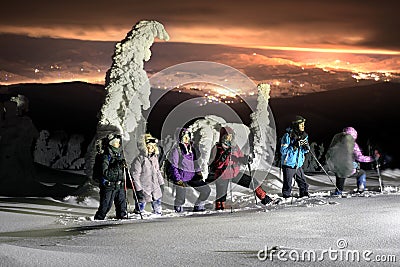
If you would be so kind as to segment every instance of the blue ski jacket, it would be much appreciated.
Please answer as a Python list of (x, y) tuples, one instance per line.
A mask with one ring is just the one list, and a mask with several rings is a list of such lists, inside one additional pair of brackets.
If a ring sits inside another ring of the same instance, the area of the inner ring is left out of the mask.
[[(305, 158), (305, 154), (308, 153), (308, 149), (303, 146), (299, 147), (297, 143), (299, 141), (292, 138), (291, 139), (291, 134), (293, 130), (289, 128), (285, 131), (287, 131), (283, 136), (281, 140), (281, 148), (280, 146), (281, 159), (282, 165), (285, 165), (294, 168), (299, 168), (303, 166)], [(306, 136), (305, 139), (308, 140), (308, 136)]]

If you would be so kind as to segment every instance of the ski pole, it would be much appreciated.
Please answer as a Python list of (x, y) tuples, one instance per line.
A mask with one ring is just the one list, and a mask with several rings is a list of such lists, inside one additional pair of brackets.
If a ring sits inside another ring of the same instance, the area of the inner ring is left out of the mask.
[(124, 187), (125, 197), (126, 215), (126, 219), (129, 219), (128, 212), (128, 204), (127, 191), (126, 176), (126, 172), (124, 167)]
[(233, 203), (232, 188), (232, 180), (231, 179), (229, 180), (230, 188), (231, 202), (231, 213), (233, 213)]
[(318, 160), (315, 155), (312, 151), (310, 147), (311, 146), (307, 146), (308, 149), (311, 154), (316, 161), (317, 163), (324, 172), (329, 179), (330, 181), (335, 187), (337, 191), (342, 191), (338, 189), (336, 185), (331, 178), (327, 172)]
[(134, 201), (135, 199), (136, 206), (137, 204), (139, 208), (138, 209), (139, 214), (142, 220), (143, 218), (142, 214), (140, 210), (139, 203), (135, 189), (135, 188), (132, 177), (131, 176), (128, 169), (126, 167), (125, 170), (128, 174), (128, 176), (130, 180), (132, 186)]
[[(135, 207), (137, 203), (138, 206), (139, 204), (137, 196), (135, 189), (135, 188), (132, 177), (131, 176), (128, 167), (124, 167), (125, 177), (127, 172), (132, 186), (133, 194), (134, 199), (136, 203), (135, 202)], [(125, 158), (125, 150), (123, 145), (121, 144), (122, 149), (122, 153), (124, 160)], [(142, 212), (141, 214), (140, 208), (138, 209), (141, 219), (143, 219)], [(127, 200), (127, 195), (126, 198)], [(122, 141), (122, 138), (121, 139)]]
[(255, 200), (255, 204), (257, 205), (257, 198), (255, 190), (256, 189), (254, 185), (254, 181), (252, 176), (252, 172), (250, 164), (250, 162), (248, 162), (247, 165), (248, 165), (249, 173), (252, 185), (252, 188)]
[(380, 173), (379, 164), (378, 160), (376, 158), (375, 162), (376, 160), (376, 166), (379, 182), (380, 191), (381, 193), (383, 192), (382, 181)]

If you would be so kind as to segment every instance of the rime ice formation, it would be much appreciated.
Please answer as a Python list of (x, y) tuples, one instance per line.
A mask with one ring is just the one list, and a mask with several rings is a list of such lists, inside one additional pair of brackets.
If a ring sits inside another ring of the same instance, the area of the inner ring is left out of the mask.
[(199, 148), (200, 155), (199, 160), (199, 165), (202, 170), (202, 174), (208, 174), (208, 166), (211, 150), (213, 146), (218, 141), (219, 137), (219, 130), (222, 124), (224, 124), (227, 122), (225, 120), (219, 117), (212, 115), (207, 116), (203, 119), (196, 120), (189, 128), (194, 134), (194, 141), (198, 144)]
[(167, 41), (169, 37), (162, 24), (156, 21), (139, 21), (127, 35), (125, 39), (116, 44), (114, 57), (112, 66), (108, 73), (106, 88), (107, 94), (105, 102), (102, 106), (98, 128), (98, 135), (99, 137), (110, 131), (119, 131), (125, 140), (130, 140), (129, 133), (134, 131), (142, 117), (142, 108), (146, 111), (150, 106), (149, 98), (150, 94), (150, 86), (147, 75), (144, 69), (144, 61), (149, 61), (151, 54), (150, 48), (156, 38)]
[(96, 141), (110, 133), (120, 133), (123, 137), (125, 152), (127, 161), (131, 162), (134, 157), (134, 153), (136, 146), (134, 138), (136, 130), (145, 128), (145, 122), (142, 115), (142, 109), (145, 110), (150, 107), (150, 86), (147, 75), (144, 69), (144, 61), (148, 61), (151, 56), (151, 52), (150, 48), (156, 38), (163, 40), (169, 40), (169, 36), (162, 24), (156, 21), (139, 21), (127, 35), (125, 39), (116, 44), (111, 69), (107, 72), (106, 83), (106, 89), (107, 93), (105, 101), (101, 109), (99, 121), (96, 135), (90, 145), (86, 157), (86, 165), (87, 173), (90, 177), (94, 158), (94, 145)]
[(251, 114), (252, 121), (250, 126), (250, 130), (253, 136), (253, 140), (250, 139), (250, 148), (254, 150), (250, 152), (254, 155), (254, 161), (251, 165), (253, 169), (261, 168), (264, 169), (270, 169), (273, 160), (276, 143), (276, 135), (274, 129), (270, 125), (270, 115), (268, 109), (268, 105), (270, 90), (270, 85), (262, 83), (257, 86), (258, 91), (257, 104), (256, 111)]
[(85, 138), (81, 135), (76, 135), (69, 136), (64, 132), (59, 132), (52, 134), (46, 130), (42, 130), (39, 134), (36, 144), (34, 154), (34, 161), (38, 163), (52, 168), (61, 169), (82, 169), (84, 162), (84, 158), (81, 158), (81, 145)]

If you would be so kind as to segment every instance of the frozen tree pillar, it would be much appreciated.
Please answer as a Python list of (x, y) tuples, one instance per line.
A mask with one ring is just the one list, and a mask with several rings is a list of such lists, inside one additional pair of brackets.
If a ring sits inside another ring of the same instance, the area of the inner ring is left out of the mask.
[(156, 21), (139, 21), (127, 35), (125, 39), (116, 44), (115, 51), (111, 68), (107, 73), (106, 82), (106, 89), (107, 93), (105, 101), (101, 109), (97, 133), (98, 138), (105, 136), (109, 133), (118, 131), (122, 135), (124, 140), (130, 140), (129, 133), (134, 131), (142, 117), (142, 108), (146, 111), (150, 106), (149, 98), (150, 94), (150, 88), (147, 75), (144, 69), (144, 61), (148, 61), (151, 56), (151, 52), (150, 48), (156, 38), (163, 40), (169, 40), (168, 34), (165, 30), (163, 25)]
[(270, 116), (268, 108), (268, 103), (270, 96), (270, 85), (268, 84), (262, 83), (257, 86), (258, 91), (257, 106), (255, 111), (251, 115), (251, 121), (250, 130), (253, 136), (250, 139), (251, 143), (249, 148), (253, 148), (252, 154), (253, 154), (255, 158), (255, 162), (252, 164), (260, 165), (264, 168), (268, 168), (274, 156), (274, 150), (276, 142), (274, 129), (270, 125)]
[[(156, 21), (139, 21), (127, 35), (125, 39), (116, 44), (114, 53), (112, 66), (108, 71), (106, 77), (106, 88), (107, 94), (99, 115), (99, 121), (97, 127), (97, 132), (89, 147), (85, 157), (86, 173), (90, 178), (92, 175), (92, 169), (94, 162), (96, 141), (104, 137), (110, 133), (120, 133), (123, 137), (125, 149), (134, 146), (133, 141), (130, 137), (139, 125), (145, 126), (145, 122), (142, 119), (142, 108), (145, 110), (150, 107), (150, 87), (147, 75), (144, 69), (144, 61), (148, 61), (151, 56), (151, 52), (150, 48), (156, 38), (167, 41), (169, 37), (162, 24)], [(134, 155), (133, 149), (129, 149), (125, 155), (130, 163)]]

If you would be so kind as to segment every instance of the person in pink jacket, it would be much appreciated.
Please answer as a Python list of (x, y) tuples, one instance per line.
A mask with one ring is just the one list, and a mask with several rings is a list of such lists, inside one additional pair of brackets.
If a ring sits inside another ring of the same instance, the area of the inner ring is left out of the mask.
[(164, 180), (160, 170), (158, 159), (159, 150), (157, 144), (158, 140), (149, 134), (144, 134), (144, 148), (142, 148), (142, 152), (133, 162), (131, 168), (131, 174), (134, 184), (138, 200), (136, 207), (136, 209), (140, 209), (140, 211), (144, 211), (146, 203), (150, 202), (152, 204), (153, 212), (160, 215), (162, 212), (161, 201), (164, 184)]
[(356, 130), (352, 127), (345, 127), (343, 132), (335, 135), (327, 152), (327, 164), (329, 168), (335, 172), (336, 178), (336, 189), (333, 195), (341, 195), (344, 187), (345, 178), (357, 178), (357, 189), (360, 194), (366, 189), (366, 172), (360, 168), (360, 162), (367, 163), (379, 159), (379, 154), (377, 154), (373, 157), (364, 155), (356, 141), (358, 134)]

